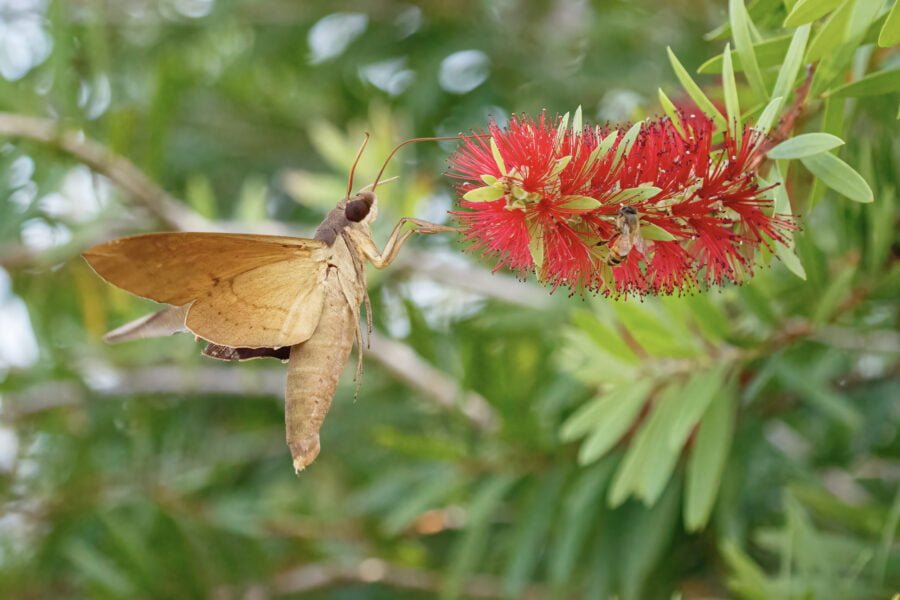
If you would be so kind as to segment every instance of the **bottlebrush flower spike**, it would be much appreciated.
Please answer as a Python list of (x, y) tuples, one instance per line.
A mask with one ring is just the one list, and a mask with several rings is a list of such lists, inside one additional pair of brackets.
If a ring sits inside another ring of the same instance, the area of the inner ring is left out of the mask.
[(537, 120), (513, 116), (505, 129), (490, 123), (487, 136), (467, 136), (450, 160), (452, 176), (464, 181), (459, 186), (461, 210), (454, 212), (472, 249), (498, 258), (497, 269), (506, 266), (524, 277), (530, 271), (551, 287), (568, 286), (575, 292), (594, 291), (610, 295), (676, 293), (698, 286), (741, 282), (751, 274), (758, 245), (786, 241), (785, 234), (795, 227), (788, 217), (775, 214), (756, 173), (765, 136), (748, 126), (738, 137), (726, 131), (721, 143), (714, 144), (715, 122), (701, 113), (680, 112), (680, 129), (667, 117), (642, 122), (629, 128), (587, 127), (567, 127), (567, 116), (553, 127), (543, 113)]

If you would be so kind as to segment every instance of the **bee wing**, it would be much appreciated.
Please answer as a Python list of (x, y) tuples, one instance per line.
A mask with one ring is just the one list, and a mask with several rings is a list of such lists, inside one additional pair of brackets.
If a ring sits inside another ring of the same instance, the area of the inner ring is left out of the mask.
[(638, 227), (634, 234), (634, 247), (638, 249), (642, 256), (647, 256), (646, 244), (643, 238), (640, 233), (640, 228)]
[(209, 233), (159, 233), (123, 238), (95, 246), (84, 253), (85, 259), (100, 276), (109, 282), (136, 295), (176, 306), (189, 305), (185, 325), (196, 335), (219, 345), (235, 347), (277, 347), (297, 344), (309, 338), (317, 326), (323, 305), (322, 288), (330, 250), (324, 242), (291, 237)]

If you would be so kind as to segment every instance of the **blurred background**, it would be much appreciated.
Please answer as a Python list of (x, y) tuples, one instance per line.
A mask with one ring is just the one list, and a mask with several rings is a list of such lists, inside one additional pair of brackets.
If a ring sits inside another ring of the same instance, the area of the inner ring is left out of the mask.
[[(864, 175), (876, 193), (874, 205), (853, 204), (798, 176), (790, 183), (792, 201), (804, 224), (796, 242), (805, 281), (774, 260), (744, 286), (646, 301), (567, 297), (497, 272), (447, 235), (413, 240), (390, 270), (369, 274), (376, 332), (357, 401), (348, 368), (322, 432), (322, 453), (312, 467), (295, 477), (284, 441), (282, 399), (284, 366), (271, 360), (229, 365), (203, 358), (190, 335), (107, 346), (102, 333), (155, 308), (100, 281), (78, 255), (91, 244), (131, 233), (177, 229), (219, 229), (306, 235), (344, 193), (349, 166), (365, 130), (373, 136), (356, 178), (358, 188), (372, 178), (393, 145), (412, 136), (455, 135), (517, 112), (562, 114), (581, 105), (588, 122), (632, 121), (660, 113), (655, 90), (678, 91), (664, 48), (671, 46), (691, 72), (725, 45), (726, 3), (712, 0), (373, 2), (297, 2), (278, 0), (0, 0), (0, 329), (0, 598), (745, 598), (882, 598), (899, 589), (900, 462), (895, 199), (900, 165), (895, 95), (850, 99), (842, 112), (849, 142), (841, 156)], [(453, 142), (406, 147), (390, 165), (375, 235), (380, 245), (400, 215), (445, 221), (454, 203), (453, 181), (442, 176)], [(786, 15), (781, 0), (750, 3), (757, 25), (776, 27)], [(897, 56), (868, 53), (851, 68)]]

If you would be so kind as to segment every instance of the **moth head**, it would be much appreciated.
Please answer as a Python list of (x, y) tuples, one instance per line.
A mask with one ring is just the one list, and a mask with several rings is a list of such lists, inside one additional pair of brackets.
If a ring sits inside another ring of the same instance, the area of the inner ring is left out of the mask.
[(374, 221), (377, 217), (377, 197), (372, 191), (363, 191), (358, 193), (347, 201), (345, 208), (345, 215), (348, 221), (359, 223), (360, 222), (368, 223)]

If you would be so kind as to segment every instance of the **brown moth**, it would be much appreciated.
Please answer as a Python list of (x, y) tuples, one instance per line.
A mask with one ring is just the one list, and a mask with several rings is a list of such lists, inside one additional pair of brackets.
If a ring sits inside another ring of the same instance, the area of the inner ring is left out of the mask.
[[(360, 326), (360, 304), (366, 302), (368, 323), (371, 332), (371, 312), (367, 294), (366, 261), (380, 269), (390, 265), (412, 233), (430, 234), (455, 229), (410, 218), (401, 218), (381, 251), (373, 240), (370, 224), (378, 217), (378, 201), (374, 190), (382, 173), (370, 188), (351, 196), (353, 171), (365, 146), (364, 141), (351, 171), (347, 194), (317, 227), (313, 239), (262, 235), (219, 233), (155, 233), (118, 239), (91, 247), (82, 255), (101, 278), (129, 292), (171, 306), (107, 333), (106, 340), (116, 342), (188, 331), (208, 342), (205, 355), (225, 360), (273, 357), (288, 361), (285, 406), (286, 437), (296, 472), (311, 464), (320, 452), (319, 432), (355, 340), (360, 352), (356, 381), (361, 373), (362, 332)], [(403, 229), (408, 222), (415, 227)]]

